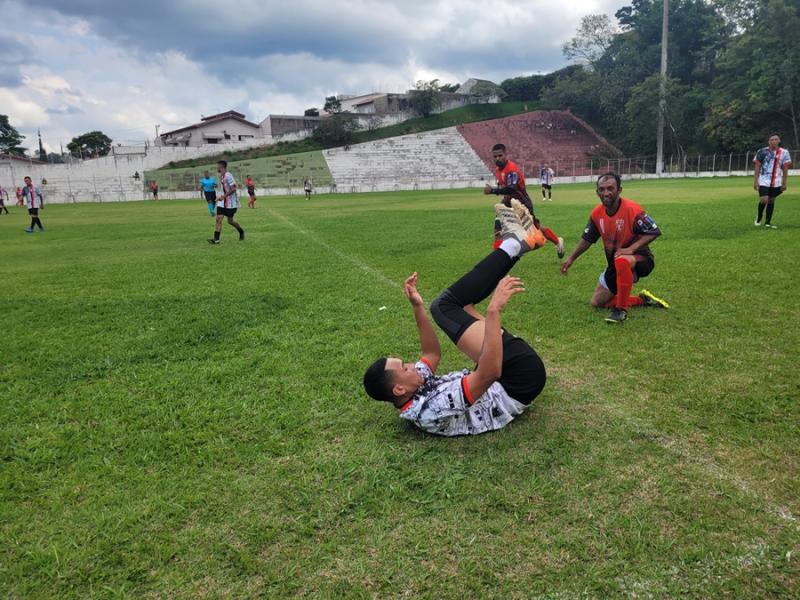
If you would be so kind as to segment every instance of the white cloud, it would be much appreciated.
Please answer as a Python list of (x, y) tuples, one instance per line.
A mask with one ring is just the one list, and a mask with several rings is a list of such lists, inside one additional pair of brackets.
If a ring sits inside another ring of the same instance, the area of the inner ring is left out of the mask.
[(508, 76), (550, 70), (564, 65), (559, 46), (572, 35), (582, 15), (595, 12), (613, 13), (626, 0), (576, 0), (565, 5), (545, 0), (496, 0), (489, 5), (482, 0), (408, 0), (404, 1), (352, 0), (344, 4), (318, 0), (294, 0), (289, 11), (285, 2), (274, 0), (230, 0), (221, 11), (217, 0), (165, 3), (155, 0), (121, 3), (93, 0), (70, 3), (42, 0), (0, 0), (0, 10), (8, 23), (26, 22), (26, 27), (6, 31), (19, 56), (14, 65), (23, 75), (14, 82), (14, 70), (7, 72), (8, 87), (0, 89), (0, 104), (26, 136), (42, 126), (44, 140), (54, 146), (88, 130), (101, 129), (119, 141), (152, 139), (156, 123), (164, 131), (194, 122), (201, 116), (233, 108), (245, 111), (250, 119), (258, 122), (268, 114), (300, 113), (306, 108), (322, 105), (327, 94), (402, 91), (419, 79), (439, 78), (443, 82), (458, 82), (474, 76), (499, 81)]

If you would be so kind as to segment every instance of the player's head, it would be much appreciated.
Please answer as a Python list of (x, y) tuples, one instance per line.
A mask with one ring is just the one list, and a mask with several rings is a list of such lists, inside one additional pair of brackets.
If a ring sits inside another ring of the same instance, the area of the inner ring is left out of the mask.
[(390, 402), (394, 402), (399, 399), (410, 398), (419, 388), (423, 384), (423, 379), (412, 363), (404, 363), (400, 358), (382, 357), (377, 360), (366, 370), (363, 381), (364, 388), (368, 395), (376, 400)]
[(204, 174), (205, 178), (208, 178), (210, 176), (210, 172), (207, 170), (203, 172), (205, 173)]
[(773, 133), (769, 136), (768, 141), (769, 147), (773, 150), (777, 149), (780, 145), (780, 137), (778, 133)]
[(622, 188), (621, 179), (619, 175), (613, 172), (608, 172), (598, 176), (596, 187), (596, 192), (604, 206), (608, 208), (613, 207), (619, 199)]
[(246, 176), (247, 180), (248, 179), (251, 177), (248, 173)]
[(501, 143), (496, 143), (492, 148), (492, 156), (495, 163), (500, 169), (506, 166), (507, 160), (507, 150), (505, 145)]
[(26, 186), (30, 186), (32, 184), (32, 180), (30, 176), (25, 176), (24, 179)]
[(219, 160), (217, 163), (217, 171), (224, 174), (227, 170), (227, 161), (223, 160)]

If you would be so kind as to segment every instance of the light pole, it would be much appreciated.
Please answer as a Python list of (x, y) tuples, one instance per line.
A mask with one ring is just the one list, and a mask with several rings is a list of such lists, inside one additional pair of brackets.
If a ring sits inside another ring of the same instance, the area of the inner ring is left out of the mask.
[(663, 0), (662, 34), (661, 47), (660, 83), (659, 94), (659, 106), (657, 124), (657, 143), (656, 174), (660, 176), (663, 172), (663, 151), (666, 104), (666, 81), (667, 65), (669, 4), (669, 0)]

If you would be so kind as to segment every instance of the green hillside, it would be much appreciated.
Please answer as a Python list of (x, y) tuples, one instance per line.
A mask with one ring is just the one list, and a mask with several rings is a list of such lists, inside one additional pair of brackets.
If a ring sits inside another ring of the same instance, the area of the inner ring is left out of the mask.
[[(305, 177), (310, 176), (315, 185), (326, 186), (332, 184), (332, 177), (321, 152), (317, 150), (282, 156), (269, 156), (239, 160), (229, 160), (229, 169), (241, 187), (248, 173), (254, 179), (257, 188), (274, 188), (301, 187)], [(163, 191), (185, 191), (197, 189), (204, 170), (208, 170), (216, 176), (216, 161), (219, 157), (207, 157), (195, 165), (181, 168), (166, 168), (145, 172), (146, 181), (156, 180)]]
[[(424, 118), (415, 118), (399, 124), (368, 131), (355, 132), (353, 144), (439, 129), (472, 122), (501, 118), (539, 109), (541, 103), (530, 101), (526, 102), (506, 102), (494, 104), (478, 104), (457, 108)], [(229, 161), (241, 161), (269, 157), (284, 156), (324, 149), (325, 146), (309, 138), (300, 141), (286, 142), (234, 152), (224, 153), (198, 159), (191, 159), (169, 163), (165, 169), (202, 166), (209, 163), (213, 163), (220, 158), (225, 158)]]

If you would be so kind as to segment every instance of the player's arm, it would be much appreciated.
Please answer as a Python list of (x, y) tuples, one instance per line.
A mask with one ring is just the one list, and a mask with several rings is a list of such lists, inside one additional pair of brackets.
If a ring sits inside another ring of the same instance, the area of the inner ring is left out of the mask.
[(758, 191), (759, 186), (758, 184), (759, 180), (759, 176), (761, 169), (762, 163), (757, 157), (754, 161), (754, 176), (753, 187), (755, 191)]
[(566, 275), (569, 269), (578, 257), (591, 247), (592, 243), (583, 238), (579, 242), (575, 247), (570, 255), (561, 265), (561, 273)]
[(441, 355), (440, 343), (426, 311), (424, 302), (417, 289), (417, 273), (415, 272), (405, 280), (403, 290), (405, 295), (411, 303), (420, 339), (421, 357), (429, 366), (432, 372), (436, 372)]
[(660, 235), (660, 234), (639, 235), (629, 246), (620, 249), (615, 253), (615, 257), (623, 255), (633, 255), (637, 253), (648, 245)]
[(484, 338), (476, 370), (467, 376), (465, 382), (465, 400), (471, 405), (486, 392), (491, 385), (500, 378), (502, 371), (503, 354), (501, 320), (501, 314), (511, 297), (516, 294), (524, 291), (524, 286), (519, 278), (506, 276), (498, 283), (486, 311), (486, 317), (484, 323)]
[(781, 187), (782, 191), (786, 191), (789, 174), (789, 170), (792, 165), (792, 161), (785, 161), (782, 166), (783, 174), (782, 185)]
[(519, 178), (517, 174), (511, 171), (506, 178), (506, 186), (489, 187), (490, 191), (488, 193), (496, 195), (513, 195), (517, 190)]
[(566, 275), (569, 269), (578, 257), (588, 250), (600, 237), (600, 232), (594, 222), (593, 218), (590, 217), (579, 242), (575, 247), (573, 251), (567, 259), (561, 264), (561, 274)]

